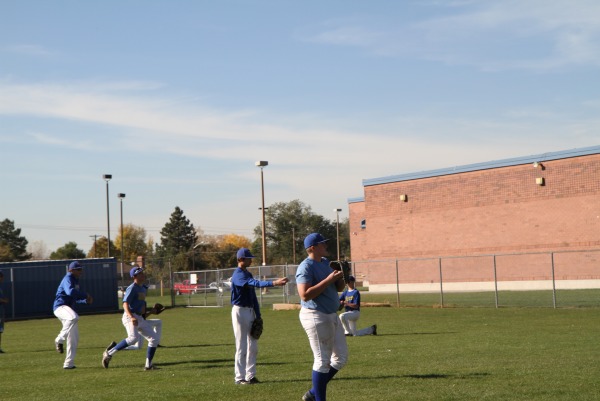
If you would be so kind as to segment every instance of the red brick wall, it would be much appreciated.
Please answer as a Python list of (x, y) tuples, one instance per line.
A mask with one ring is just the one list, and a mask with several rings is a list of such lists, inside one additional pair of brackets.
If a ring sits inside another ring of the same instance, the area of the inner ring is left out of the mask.
[[(600, 155), (589, 155), (566, 159), (543, 162), (544, 169), (535, 168), (530, 164), (368, 186), (364, 188), (364, 202), (349, 204), (352, 261), (399, 258), (534, 252), (600, 248)], [(539, 277), (537, 263), (532, 263), (530, 272), (502, 272), (509, 277)], [(455, 279), (468, 280), (471, 268), (455, 271)], [(544, 177), (545, 185), (536, 185), (536, 177)], [(366, 229), (360, 229), (360, 222), (366, 218)], [(401, 194), (407, 194), (408, 202), (400, 201)]]

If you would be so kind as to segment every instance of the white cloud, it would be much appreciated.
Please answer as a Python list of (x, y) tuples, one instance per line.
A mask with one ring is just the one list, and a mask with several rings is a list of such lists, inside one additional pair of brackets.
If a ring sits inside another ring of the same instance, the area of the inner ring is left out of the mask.
[(15, 45), (6, 46), (2, 49), (6, 52), (25, 55), (35, 57), (47, 57), (55, 55), (55, 53), (43, 47), (38, 45), (26, 44), (19, 44)]
[[(600, 66), (600, 3), (592, 0), (511, 0), (498, 2), (482, 1), (472, 1), (434, 4), (438, 11), (445, 11), (444, 15), (427, 18), (411, 24), (390, 20), (383, 16), (379, 20), (357, 19), (326, 21), (324, 30), (307, 36), (313, 42), (332, 45), (354, 46), (366, 49), (375, 55), (398, 57), (414, 57), (456, 65), (472, 65), (483, 70), (516, 70), (547, 71), (570, 66), (585, 65)], [(420, 4), (429, 7), (433, 4)]]

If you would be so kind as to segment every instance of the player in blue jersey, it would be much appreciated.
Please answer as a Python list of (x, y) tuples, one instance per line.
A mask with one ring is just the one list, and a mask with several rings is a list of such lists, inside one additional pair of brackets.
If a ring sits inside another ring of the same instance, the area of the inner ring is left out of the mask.
[(301, 397), (305, 401), (326, 401), (326, 392), (328, 383), (341, 368), (347, 363), (348, 351), (345, 335), (337, 314), (339, 306), (338, 292), (344, 290), (343, 272), (334, 270), (329, 266), (329, 261), (324, 257), (328, 255), (327, 246), (327, 240), (320, 233), (312, 233), (305, 238), (304, 243), (308, 256), (298, 267), (296, 274), (296, 281), (301, 303), (300, 321), (308, 337), (314, 357), (312, 373), (312, 388)]
[(146, 308), (146, 301), (147, 287), (143, 285), (146, 277), (143, 268), (139, 266), (135, 266), (130, 271), (130, 275), (133, 279), (133, 283), (127, 288), (123, 298), (123, 305), (124, 313), (122, 318), (122, 322), (127, 332), (127, 337), (118, 343), (112, 342), (106, 349), (103, 354), (102, 361), (102, 365), (105, 369), (109, 367), (109, 363), (115, 353), (137, 342), (142, 335), (148, 342), (145, 367), (144, 370), (151, 370), (158, 369), (152, 363), (160, 338), (146, 318), (150, 313)]
[(356, 323), (360, 317), (360, 294), (359, 290), (355, 288), (355, 276), (350, 276), (347, 284), (348, 288), (344, 290), (339, 299), (340, 301), (340, 305), (344, 307), (345, 311), (338, 316), (343, 326), (346, 336), (354, 336), (377, 335), (377, 328), (376, 324), (358, 331), (356, 328)]
[(93, 300), (92, 296), (81, 290), (79, 284), (79, 279), (83, 272), (83, 267), (78, 261), (74, 261), (68, 265), (68, 272), (62, 280), (57, 290), (53, 307), (54, 315), (62, 322), (62, 329), (55, 340), (55, 348), (61, 355), (64, 351), (64, 345), (66, 341), (66, 355), (63, 367), (65, 369), (75, 369), (74, 361), (76, 354), (79, 338), (78, 324), (79, 316), (73, 308), (76, 303), (92, 304)]
[[(4, 324), (5, 314), (4, 305), (8, 303), (9, 299), (6, 297), (4, 297), (3, 292), (1, 286), (0, 289), (0, 353), (4, 353), (4, 352), (1, 347), (1, 342), (2, 334), (4, 331)], [(4, 276), (1, 270), (0, 272), (0, 283), (1, 285), (4, 280)]]
[(253, 256), (248, 248), (240, 248), (237, 253), (238, 268), (235, 269), (231, 279), (232, 322), (236, 345), (235, 362), (235, 384), (255, 384), (259, 382), (256, 376), (256, 362), (258, 351), (258, 340), (249, 335), (254, 320), (261, 317), (258, 300), (254, 288), (260, 288), (286, 285), (288, 278), (281, 278), (271, 281), (261, 281), (254, 279), (252, 274), (246, 269), (251, 265)]

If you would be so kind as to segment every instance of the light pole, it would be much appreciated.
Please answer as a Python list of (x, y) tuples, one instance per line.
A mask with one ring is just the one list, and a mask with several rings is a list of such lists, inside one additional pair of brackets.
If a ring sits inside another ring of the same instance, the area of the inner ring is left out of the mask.
[(120, 208), (121, 230), (121, 275), (122, 285), (124, 278), (123, 274), (124, 254), (124, 237), (123, 216), (123, 200), (126, 196), (126, 194), (124, 193), (118, 193), (117, 197), (120, 199)]
[(333, 210), (336, 212), (336, 222), (337, 242), (337, 259), (339, 262), (340, 258), (340, 247), (339, 228), (339, 212), (341, 212), (343, 210), (338, 208)]
[(262, 205), (262, 257), (263, 261), (262, 265), (266, 267), (267, 261), (266, 238), (265, 227), (265, 208), (264, 193), (264, 189), (263, 168), (268, 166), (268, 161), (258, 161), (254, 163), (258, 167), (260, 167), (261, 175), (261, 183)]
[(106, 182), (106, 195), (107, 217), (107, 233), (108, 247), (107, 245), (108, 252), (108, 256), (110, 259), (110, 227), (109, 206), (109, 182), (112, 178), (112, 174), (105, 174), (104, 173), (103, 178)]

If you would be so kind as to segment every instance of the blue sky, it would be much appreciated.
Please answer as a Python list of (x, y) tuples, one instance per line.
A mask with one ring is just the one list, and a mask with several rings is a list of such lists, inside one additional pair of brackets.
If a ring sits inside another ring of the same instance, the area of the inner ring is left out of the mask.
[(119, 192), (126, 193), (123, 221), (145, 227), (154, 240), (177, 205), (194, 224), (209, 234), (237, 233), (251, 237), (253, 228), (260, 223), (260, 170), (253, 165), (258, 160), (270, 161), (265, 171), (265, 204), (300, 199), (324, 216), (335, 219), (334, 208), (342, 208), (341, 218), (347, 217), (347, 199), (363, 195), (361, 180), (365, 179), (597, 145), (600, 137), (600, 3), (594, 0), (434, 1), (296, 1), (274, 0), (218, 1), (144, 0), (68, 1), (0, 0), (0, 218), (11, 218), (31, 243), (43, 241), (49, 252), (73, 240), (87, 252), (93, 241), (89, 236), (106, 234), (106, 188), (101, 174), (110, 174), (111, 239), (116, 237), (119, 221)]

